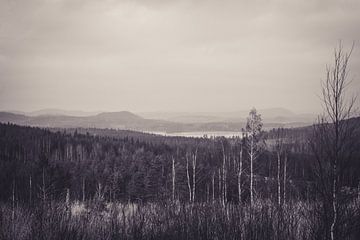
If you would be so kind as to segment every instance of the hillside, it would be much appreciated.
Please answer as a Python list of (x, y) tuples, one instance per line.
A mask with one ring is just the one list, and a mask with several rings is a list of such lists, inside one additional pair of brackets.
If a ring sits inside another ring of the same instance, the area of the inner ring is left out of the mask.
[(123, 129), (144, 130), (148, 130), (157, 129), (158, 127), (170, 125), (166, 121), (148, 120), (140, 117), (136, 115), (129, 112), (124, 111), (122, 112), (116, 112), (102, 113), (92, 116), (82, 116), (50, 115), (26, 116), (21, 114), (17, 114), (5, 112), (0, 112), (0, 122), (5, 123), (12, 123), (20, 125), (41, 127), (54, 128), (74, 128), (78, 127), (89, 128), (108, 128)]
[[(19, 125), (52, 128), (107, 128), (131, 130), (151, 132), (164, 132), (168, 133), (183, 132), (219, 131), (239, 132), (245, 126), (246, 118), (230, 119), (231, 115), (224, 115), (224, 117), (216, 117), (210, 120), (208, 116), (195, 116), (173, 117), (172, 120), (168, 120), (161, 114), (157, 115), (162, 119), (151, 118), (146, 118), (127, 111), (115, 112), (105, 112), (89, 116), (79, 116), (80, 112), (77, 116), (61, 115), (57, 113), (66, 113), (60, 110), (55, 112), (47, 111), (37, 111), (40, 113), (48, 113), (46, 114), (36, 115), (5, 112), (0, 112), (0, 123), (11, 123)], [(268, 129), (280, 127), (297, 127), (311, 124), (307, 122), (287, 122), (280, 116), (278, 120), (270, 121), (264, 121), (264, 128)]]

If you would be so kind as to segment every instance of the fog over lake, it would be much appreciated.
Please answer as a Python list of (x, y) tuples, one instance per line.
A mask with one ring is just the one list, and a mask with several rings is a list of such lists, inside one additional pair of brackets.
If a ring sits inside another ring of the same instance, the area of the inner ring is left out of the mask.
[(196, 132), (176, 132), (172, 133), (160, 132), (148, 132), (151, 133), (164, 136), (170, 136), (189, 137), (201, 138), (206, 137), (221, 137), (223, 136), (227, 138), (236, 137), (240, 137), (242, 136), (242, 132), (224, 131), (200, 131)]

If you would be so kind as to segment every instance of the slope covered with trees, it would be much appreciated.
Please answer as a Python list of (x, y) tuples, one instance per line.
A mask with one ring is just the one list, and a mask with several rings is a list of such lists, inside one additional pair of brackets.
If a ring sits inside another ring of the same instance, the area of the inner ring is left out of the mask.
[[(173, 159), (176, 173), (175, 186), (175, 198), (186, 202), (189, 196), (188, 185), (195, 176), (196, 194), (196, 201), (206, 201), (221, 198), (226, 184), (227, 201), (238, 202), (238, 173), (240, 158), (242, 156), (242, 181), (243, 197), (245, 201), (249, 197), (250, 165), (250, 145), (244, 144), (246, 137), (242, 140), (238, 138), (198, 138), (166, 137), (129, 131), (82, 129), (55, 132), (38, 128), (24, 127), (8, 124), (0, 124), (0, 130), (1, 198), (4, 202), (11, 198), (14, 189), (17, 201), (25, 202), (34, 201), (39, 197), (41, 191), (46, 190), (46, 194), (53, 199), (65, 199), (66, 189), (69, 189), (71, 199), (93, 199), (98, 190), (108, 200), (135, 201), (154, 201), (170, 199), (172, 194)], [(288, 152), (287, 177), (289, 197), (298, 198), (307, 198), (304, 187), (313, 181), (312, 166), (314, 159), (307, 153), (304, 139), (300, 134), (299, 138), (288, 138), (287, 145)], [(273, 145), (276, 139), (270, 131), (267, 135), (267, 146), (254, 162), (254, 174), (257, 195), (269, 197), (274, 197), (272, 189), (276, 187), (277, 167), (277, 155)], [(197, 160), (194, 175), (192, 158), (196, 151)], [(354, 185), (357, 181), (355, 171), (352, 176)], [(191, 172), (188, 181), (187, 167)], [(291, 130), (287, 130), (287, 134), (291, 135)]]

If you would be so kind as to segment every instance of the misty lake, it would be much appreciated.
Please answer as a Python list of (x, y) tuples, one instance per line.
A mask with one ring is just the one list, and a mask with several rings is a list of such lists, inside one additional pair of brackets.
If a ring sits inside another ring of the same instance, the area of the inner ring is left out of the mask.
[(239, 131), (240, 132), (228, 131), (197, 131), (195, 132), (175, 132), (171, 133), (163, 132), (147, 132), (150, 133), (165, 136), (173, 136), (186, 137), (190, 137), (201, 138), (205, 136), (210, 137), (224, 137), (228, 138), (235, 137), (241, 137), (242, 133)]

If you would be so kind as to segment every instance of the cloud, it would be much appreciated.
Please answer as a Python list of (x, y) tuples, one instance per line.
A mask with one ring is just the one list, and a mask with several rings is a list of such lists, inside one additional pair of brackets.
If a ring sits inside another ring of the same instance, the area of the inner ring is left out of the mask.
[[(281, 106), (300, 111), (318, 111), (321, 105), (316, 95), (320, 86), (319, 81), (324, 75), (325, 63), (331, 63), (333, 49), (341, 38), (347, 47), (354, 41), (359, 41), (360, 3), (354, 0), (339, 1), (331, 0), (302, 1), (298, 0), (213, 1), (209, 0), (196, 1), (186, 0), (182, 1), (140, 0), (136, 1), (94, 0), (50, 0), (8, 1), (2, 0), (0, 6), (0, 85), (6, 92), (2, 91), (0, 108), (38, 109), (43, 107), (80, 108), (86, 110), (193, 110), (202, 111), (235, 110), (254, 106), (264, 107)], [(355, 48), (351, 65), (354, 75), (360, 76), (359, 53)]]

